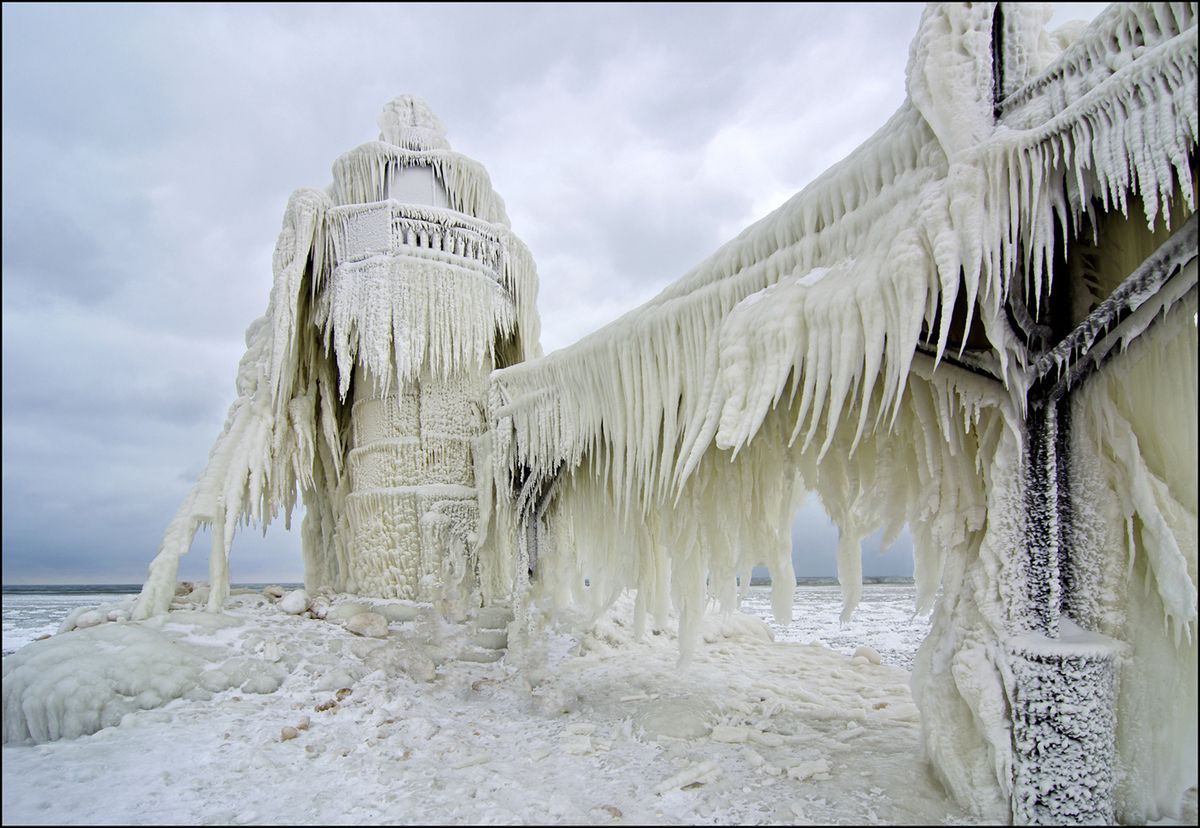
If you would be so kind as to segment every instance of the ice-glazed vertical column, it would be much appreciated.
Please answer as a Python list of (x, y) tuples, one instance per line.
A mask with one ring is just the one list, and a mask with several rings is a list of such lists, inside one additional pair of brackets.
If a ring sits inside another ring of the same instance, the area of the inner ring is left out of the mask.
[(490, 366), (482, 365), (441, 380), (426, 373), (420, 383), (381, 391), (365, 367), (358, 367), (352, 411), (352, 439), (347, 466), (352, 480), (347, 510), (351, 534), (350, 576), (360, 594), (428, 601), (440, 597), (446, 576), (461, 576), (478, 511), (473, 468), (472, 443), (484, 427), (480, 401)]
[(487, 380), (496, 363), (521, 358), (525, 333), (537, 334), (532, 304), (522, 305), (535, 276), (526, 250), (512, 239), (504, 209), (480, 165), (450, 150), (441, 124), (421, 101), (404, 95), (391, 102), (380, 119), (380, 139), (348, 152), (335, 161), (327, 228), (331, 268), (314, 305), (325, 335), (325, 346), (337, 362), (338, 388), (350, 410), (344, 462), (346, 500), (331, 518), (337, 528), (332, 539), (341, 567), (334, 581), (344, 590), (362, 595), (434, 602), (448, 615), (456, 615), (476, 593), (479, 513), (473, 445), (484, 431)]
[(349, 575), (358, 592), (386, 597), (415, 597), (420, 551), (414, 488), (423, 481), (419, 432), (419, 391), (416, 387), (392, 388), (383, 394), (366, 368), (359, 366), (354, 389), (351, 447), (347, 458), (352, 490), (347, 501), (347, 514), (351, 536), (349, 540)]

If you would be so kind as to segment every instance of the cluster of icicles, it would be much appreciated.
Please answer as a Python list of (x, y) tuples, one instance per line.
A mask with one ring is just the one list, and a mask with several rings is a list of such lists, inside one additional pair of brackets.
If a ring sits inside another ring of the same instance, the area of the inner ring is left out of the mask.
[[(1139, 210), (1148, 227), (1178, 227), (1195, 208), (1196, 32), (1194, 8), (1186, 4), (1113, 6), (1060, 55), (1045, 34), (1040, 11), (1009, 5), (1005, 37), (1017, 39), (1026, 77), (1012, 78), (998, 123), (991, 86), (991, 4), (944, 5), (926, 10), (908, 68), (909, 101), (863, 146), (646, 304), (574, 346), (492, 375), (493, 461), (498, 520), (511, 512), (538, 517), (535, 566), (534, 599), (550, 606), (606, 606), (622, 589), (636, 589), (638, 630), (676, 610), (684, 659), (696, 645), (699, 619), (711, 600), (731, 609), (757, 563), (772, 571), (775, 618), (786, 623), (792, 605), (791, 520), (800, 497), (814, 491), (840, 531), (838, 566), (847, 617), (860, 597), (860, 541), (882, 527), (886, 544), (906, 525), (911, 528), (919, 611), (944, 594), (913, 674), (926, 751), (948, 791), (981, 815), (1008, 819), (1014, 758), (1007, 704), (1006, 640), (1026, 632), (1031, 575), (1024, 558), (1024, 427), (1026, 395), (1036, 371), (1006, 315), (1009, 293), (1021, 293), (1036, 311), (1064, 239), (1102, 212)], [(1195, 778), (1195, 722), (1164, 732), (1153, 710), (1196, 708), (1195, 288), (1141, 342), (1134, 342), (1073, 404), (1082, 485), (1078, 555), (1069, 574), (1087, 597), (1076, 618), (1145, 658), (1122, 662), (1116, 746), (1122, 767), (1117, 812), (1134, 822), (1172, 811)], [(953, 366), (962, 353), (949, 347), (955, 306), (966, 308), (965, 332), (975, 316), (989, 349), (968, 361), (1001, 382)], [(510, 554), (526, 552), (528, 533)]]
[[(1138, 60), (1114, 72), (1081, 44), (1060, 58), (1097, 66), (1072, 104), (1039, 122), (1024, 108), (1014, 124), (992, 125), (990, 84), (984, 92), (960, 86), (983, 72), (932, 78), (926, 55), (915, 47), (909, 69), (911, 99), (871, 139), (772, 214), (753, 225), (651, 301), (568, 349), (493, 374), (492, 415), (497, 421), (497, 491), (511, 490), (513, 469), (555, 485), (553, 505), (567, 520), (646, 539), (679, 568), (685, 553), (680, 532), (730, 533), (736, 524), (775, 523), (785, 544), (790, 513), (758, 494), (786, 487), (799, 468), (798, 490), (816, 491), (842, 533), (841, 575), (849, 612), (857, 594), (857, 542), (882, 526), (898, 530), (906, 520), (916, 533), (917, 573), (924, 607), (936, 591), (943, 560), (982, 519), (979, 484), (959, 485), (959, 478), (978, 478), (988, 454), (975, 446), (959, 451), (955, 441), (994, 440), (995, 416), (1018, 427), (1029, 374), (1003, 309), (1009, 290), (1040, 296), (1055, 252), (1055, 227), (1077, 227), (1095, 202), (1125, 211), (1132, 192), (1150, 222), (1180, 220), (1165, 214), (1171, 192), (1182, 190), (1188, 213), (1195, 208), (1189, 158), (1197, 140), (1195, 22), (1174, 6), (1154, 30), (1170, 33)], [(574, 531), (582, 576), (660, 591), (664, 566), (627, 567), (629, 554), (647, 555), (642, 542), (603, 540)], [(939, 362), (945, 350), (955, 301), (978, 314), (1003, 386), (998, 392)], [(784, 556), (731, 543), (705, 545), (699, 571), (684, 576), (695, 592), (755, 563), (777, 563), (776, 583), (791, 575)], [(987, 94), (987, 135), (975, 145), (946, 147), (968, 130), (947, 128), (945, 142), (932, 126), (972, 117), (971, 102)], [(737, 469), (760, 443), (770, 443), (765, 464), (750, 481)], [(922, 30), (937, 32), (937, 16), (973, 13), (932, 6)], [(1078, 66), (1054, 65), (1049, 72), (1080, 83)], [(1131, 12), (1115, 8), (1095, 23), (1104, 38), (1104, 25)], [(895, 444), (904, 444), (916, 462), (902, 462)], [(862, 466), (875, 466), (866, 495)], [(950, 510), (943, 498), (973, 503)]]
[[(848, 617), (860, 597), (862, 540), (882, 527), (887, 544), (907, 522), (913, 537), (919, 611), (946, 593), (913, 674), (927, 753), (949, 791), (983, 815), (1006, 819), (1014, 758), (1006, 704), (1005, 636), (1023, 634), (1029, 576), (1020, 553), (1024, 535), (1023, 420), (1035, 368), (1005, 312), (1010, 294), (1019, 292), (1036, 311), (1064, 242), (1105, 212), (1139, 210), (1148, 227), (1178, 227), (1195, 208), (1194, 159), (1198, 137), (1195, 9), (1187, 4), (1113, 6), (1061, 54), (1046, 35), (1042, 13), (1009, 3), (1005, 37), (1018, 39), (1024, 77), (1008, 77), (1000, 121), (995, 120), (990, 29), (995, 3), (930, 5), (909, 58), (909, 99), (877, 134), (772, 214), (753, 225), (646, 304), (565, 350), (493, 373), (490, 404), (496, 522), (508, 525), (514, 556), (536, 551), (534, 594), (549, 605), (602, 608), (624, 589), (636, 590), (638, 629), (676, 610), (684, 659), (697, 643), (699, 618), (711, 600), (731, 610), (754, 565), (771, 569), (776, 620), (788, 620), (792, 601), (791, 520), (800, 497), (814, 491), (839, 530), (838, 569)], [(1079, 472), (1095, 489), (1074, 577), (1096, 581), (1087, 624), (1149, 658), (1123, 663), (1118, 733), (1120, 813), (1134, 821), (1172, 810), (1196, 774), (1194, 724), (1167, 733), (1151, 712), (1180, 704), (1194, 709), (1197, 623), (1195, 289), (1138, 341), (1073, 403), (1075, 439), (1092, 465)], [(960, 331), (978, 330), (990, 347), (967, 357), (950, 343), (955, 305), (967, 309)], [(536, 544), (513, 530), (513, 514), (535, 517)], [(1158, 422), (1145, 400), (1172, 399)], [(998, 380), (955, 366), (961, 361)]]

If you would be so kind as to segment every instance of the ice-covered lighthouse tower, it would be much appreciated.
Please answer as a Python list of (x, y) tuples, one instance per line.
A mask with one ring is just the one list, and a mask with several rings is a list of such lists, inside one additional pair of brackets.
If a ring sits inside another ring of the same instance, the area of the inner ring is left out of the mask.
[(449, 149), (443, 125), (422, 100), (406, 95), (389, 102), (379, 119), (380, 137), (337, 158), (329, 188), (296, 190), (289, 201), (273, 260), (274, 284), (267, 313), (247, 329), (247, 351), (240, 364), (236, 399), (201, 477), (169, 527), (135, 613), (142, 617), (169, 608), (179, 561), (200, 526), (213, 526), (210, 609), (219, 609), (228, 589), (228, 554), (239, 522), (269, 523), (281, 509), (289, 516), (299, 494), (306, 508), (302, 537), (306, 588), (421, 601), (473, 597), (484, 602), (507, 592), (513, 562), (481, 553), (480, 497), (475, 481), (491, 481), (485, 410), (488, 374), (495, 369), (539, 355), (535, 268), (528, 250), (510, 230), (504, 207), (481, 164)]
[(514, 330), (515, 297), (503, 277), (516, 248), (499, 220), (502, 207), (497, 198), (479, 204), (478, 179), (463, 190), (462, 159), (448, 166), (449, 148), (441, 122), (420, 99), (408, 96), (391, 101), (380, 118), (380, 141), (359, 147), (336, 160), (328, 221), (331, 244), (331, 327), (339, 342), (339, 374), (350, 408), (347, 493), (338, 526), (345, 552), (327, 548), (322, 560), (317, 537), (310, 542), (318, 557), (316, 579), (345, 592), (430, 601), (440, 589), (463, 581), (477, 537), (479, 511), (475, 486), (475, 443), (486, 428), (484, 412), (488, 373), (517, 356), (501, 347)]

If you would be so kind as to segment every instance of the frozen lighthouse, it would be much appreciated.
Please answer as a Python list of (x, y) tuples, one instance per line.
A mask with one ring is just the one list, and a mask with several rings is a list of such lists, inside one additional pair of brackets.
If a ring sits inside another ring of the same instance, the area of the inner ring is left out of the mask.
[(443, 124), (420, 99), (406, 95), (389, 102), (379, 119), (380, 139), (360, 146), (336, 159), (329, 188), (297, 190), (289, 201), (274, 256), (274, 284), (267, 313), (250, 326), (237, 384), (239, 393), (202, 475), (167, 531), (136, 610), (141, 617), (168, 609), (179, 561), (201, 526), (213, 526), (210, 608), (219, 609), (228, 589), (228, 554), (238, 522), (269, 522), (282, 509), (288, 519), (299, 494), (306, 509), (302, 533), (306, 587), (369, 596), (449, 603), (506, 595), (511, 583), (510, 562), (478, 559), (481, 530), (477, 480), (491, 481), (486, 430), (487, 379), (492, 370), (539, 354), (535, 270), (527, 248), (510, 232), (504, 206), (481, 165), (449, 149)]
[(330, 514), (345, 550), (306, 531), (306, 543), (314, 553), (312, 580), (340, 591), (414, 600), (434, 600), (437, 586), (460, 582), (470, 564), (467, 553), (477, 537), (478, 514), (472, 444), (486, 428), (484, 409), (487, 377), (496, 365), (514, 360), (505, 349), (514, 332), (515, 296), (502, 282), (506, 259), (514, 247), (493, 208), (475, 216), (461, 193), (449, 194), (442, 162), (450, 156), (443, 125), (421, 100), (404, 96), (391, 102), (380, 118), (381, 140), (353, 150), (336, 161), (328, 223), (332, 245), (330, 318), (326, 325), (339, 341), (341, 391), (350, 407), (347, 491), (341, 515)]

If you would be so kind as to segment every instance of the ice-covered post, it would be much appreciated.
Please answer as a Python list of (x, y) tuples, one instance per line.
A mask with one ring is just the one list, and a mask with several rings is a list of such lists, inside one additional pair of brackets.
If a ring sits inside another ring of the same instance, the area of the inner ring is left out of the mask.
[[(1031, 399), (1026, 422), (1025, 494), (1027, 523), (1025, 576), (1027, 611), (1008, 640), (1013, 736), (1015, 752), (1012, 805), (1014, 821), (1019, 824), (1110, 823), (1114, 822), (1115, 712), (1118, 649), (1115, 643), (1097, 634), (1084, 632), (1065, 614), (1072, 520), (1069, 467), (1069, 401), (1051, 398)], [(1036, 385), (1033, 394), (1042, 394), (1042, 385)]]
[[(1057, 371), (1040, 374), (1029, 389), (1026, 408), (1023, 481), (1026, 522), (1023, 572), (1025, 611), (1012, 620), (1007, 642), (1009, 694), (1014, 752), (1011, 806), (1014, 822), (1021, 824), (1109, 824), (1115, 821), (1114, 797), (1116, 749), (1117, 642), (1080, 628), (1067, 613), (1083, 596), (1070, 595), (1073, 533), (1069, 384), (1058, 381)], [(1072, 332), (1068, 285), (1059, 285), (1055, 292), (1038, 297), (1041, 313), (1035, 321), (1018, 292), (1011, 304), (1033, 365)], [(1003, 99), (1017, 88), (1022, 76), (1020, 44), (1006, 42), (1004, 4), (996, 3), (992, 23), (994, 116), (998, 122), (1003, 114)]]
[(1026, 498), (1026, 566), (1024, 570), (1027, 612), (1015, 621), (1009, 642), (1010, 692), (1015, 750), (1013, 802), (1014, 819), (1026, 824), (1111, 823), (1115, 817), (1116, 716), (1115, 709), (1122, 643), (1081, 627), (1096, 621), (1098, 596), (1083, 588), (1090, 580), (1084, 568), (1089, 558), (1086, 535), (1076, 524), (1082, 504), (1073, 493), (1086, 489), (1086, 480), (1074, 480), (1072, 452), (1091, 450), (1086, 441), (1071, 439), (1072, 392), (1167, 315), (1165, 311), (1197, 288), (1194, 265), (1198, 228), (1194, 214), (1115, 288), (1085, 319), (1074, 325), (1062, 312), (1068, 301), (1061, 290), (1050, 302), (1053, 348), (1031, 341), (1035, 378), (1027, 399), (1025, 488)]
[[(1070, 608), (1088, 597), (1070, 594), (1075, 514), (1072, 505), (1071, 449), (1069, 384), (1060, 381), (1057, 371), (1046, 371), (1033, 382), (1027, 396), (1024, 442), (1023, 488), (1025, 504), (1024, 611), (1012, 620), (1007, 646), (1014, 755), (1011, 803), (1014, 821), (1019, 824), (1088, 824), (1113, 822), (1116, 749), (1117, 642), (1080, 628), (1069, 615)], [(1023, 321), (1030, 364), (1034, 364), (1070, 333), (1069, 298), (1062, 289), (1041, 298), (1042, 317), (1036, 323), (1018, 297), (1014, 299), (1014, 317)]]
[(522, 477), (514, 481), (513, 500), (521, 537), (520, 541), (529, 578), (532, 580), (536, 575), (545, 529), (546, 514), (553, 500), (556, 486), (559, 480), (557, 468), (553, 475), (545, 479), (535, 476), (525, 469)]
[(1062, 607), (1061, 558), (1066, 552), (1061, 543), (1062, 527), (1071, 520), (1068, 513), (1060, 514), (1061, 503), (1059, 496), (1060, 470), (1066, 466), (1059, 456), (1061, 445), (1059, 438), (1059, 407), (1053, 400), (1048, 403), (1030, 407), (1026, 423), (1026, 477), (1025, 500), (1027, 519), (1027, 593), (1030, 623), (1034, 631), (1052, 638), (1059, 636), (1059, 617)]

